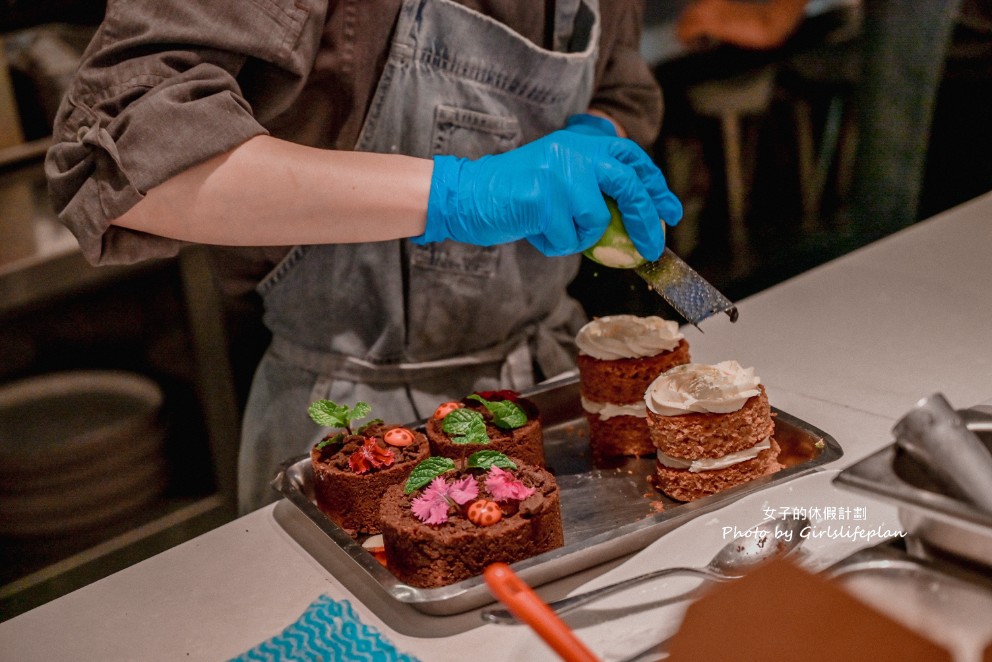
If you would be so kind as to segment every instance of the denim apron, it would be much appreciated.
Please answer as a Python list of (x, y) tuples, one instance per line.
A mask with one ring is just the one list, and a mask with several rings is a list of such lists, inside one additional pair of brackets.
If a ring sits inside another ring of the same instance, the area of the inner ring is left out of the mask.
[[(406, 239), (371, 243), (298, 246), (258, 285), (273, 340), (257, 370), (246, 410), (239, 461), (239, 509), (245, 513), (276, 498), (269, 482), (280, 463), (307, 450), (322, 433), (307, 417), (308, 403), (324, 397), (351, 406), (359, 400), (372, 404), (372, 417), (392, 422), (410, 422), (427, 417), (441, 401), (460, 398), (473, 391), (532, 386), (536, 375), (547, 378), (574, 367), (573, 337), (585, 319), (581, 307), (564, 292), (578, 270), (578, 257), (546, 258), (525, 241), (489, 248), (448, 241), (419, 247)], [(592, 92), (599, 31), (598, 9), (592, 0), (560, 0), (556, 3), (554, 51), (541, 48), (494, 20), (448, 0), (405, 0), (400, 10), (393, 43), (355, 149), (425, 157), (446, 153), (469, 158), (507, 151), (562, 127), (568, 115), (587, 109)], [(367, 194), (374, 196), (381, 182), (369, 181)]]

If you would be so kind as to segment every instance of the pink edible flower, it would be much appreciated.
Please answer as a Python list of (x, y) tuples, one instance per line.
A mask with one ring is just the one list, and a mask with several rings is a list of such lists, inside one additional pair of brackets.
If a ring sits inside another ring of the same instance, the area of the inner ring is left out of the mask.
[(478, 484), (475, 478), (470, 475), (466, 475), (451, 486), (448, 492), (448, 496), (458, 505), (463, 505), (477, 498), (478, 496)]
[(453, 504), (463, 505), (475, 499), (478, 495), (478, 485), (474, 477), (466, 476), (450, 485), (439, 475), (430, 484), (419, 497), (415, 498), (411, 503), (411, 507), (413, 514), (425, 523), (435, 525), (447, 522), (449, 507)]
[(447, 522), (450, 503), (447, 497), (449, 487), (443, 478), (438, 475), (420, 496), (415, 498), (411, 503), (411, 510), (416, 517), (425, 523), (435, 525)]
[(485, 480), (485, 486), (496, 501), (523, 500), (535, 493), (535, 489), (527, 487), (510, 473), (496, 466), (491, 466)]

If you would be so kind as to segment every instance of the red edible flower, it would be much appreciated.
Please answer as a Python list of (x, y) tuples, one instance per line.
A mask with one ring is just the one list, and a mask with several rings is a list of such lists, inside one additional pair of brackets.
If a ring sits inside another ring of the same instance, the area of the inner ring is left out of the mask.
[(391, 466), (394, 461), (394, 454), (392, 450), (380, 447), (372, 437), (366, 437), (362, 446), (349, 457), (349, 465), (352, 471), (359, 474), (363, 474), (368, 472), (373, 468), (379, 468)]

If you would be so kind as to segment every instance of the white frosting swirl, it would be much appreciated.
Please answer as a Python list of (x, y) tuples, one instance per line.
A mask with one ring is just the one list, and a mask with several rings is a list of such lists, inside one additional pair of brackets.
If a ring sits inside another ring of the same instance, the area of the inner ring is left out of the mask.
[(625, 358), (637, 358), (653, 356), (675, 349), (683, 337), (676, 322), (653, 316), (643, 317), (632, 315), (614, 315), (599, 318), (589, 322), (581, 328), (576, 337), (576, 342), (580, 353), (602, 360), (613, 360)]
[(647, 415), (645, 403), (641, 402), (630, 404), (622, 404), (604, 403), (591, 400), (584, 397), (580, 397), (581, 403), (584, 410), (590, 413), (598, 415), (601, 419), (605, 420), (619, 416), (633, 416), (645, 419)]
[(742, 368), (738, 362), (730, 360), (712, 365), (692, 363), (673, 367), (655, 379), (645, 392), (645, 402), (648, 409), (659, 415), (672, 416), (693, 412), (706, 413), (727, 413), (740, 410), (748, 399), (759, 394), (760, 379), (755, 375), (753, 368)]
[(659, 450), (657, 454), (658, 462), (667, 467), (677, 469), (687, 469), (692, 473), (720, 469), (753, 459), (762, 451), (770, 448), (770, 438), (769, 436), (751, 448), (731, 453), (718, 458), (704, 458), (693, 460), (678, 458), (668, 455)]

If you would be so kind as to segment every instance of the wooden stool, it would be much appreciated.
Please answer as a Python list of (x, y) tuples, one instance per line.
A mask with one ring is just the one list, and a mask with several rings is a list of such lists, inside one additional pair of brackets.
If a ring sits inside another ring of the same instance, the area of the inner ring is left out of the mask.
[[(841, 26), (823, 39), (822, 43), (797, 53), (783, 63), (777, 81), (778, 88), (791, 109), (795, 128), (796, 151), (803, 216), (802, 229), (806, 235), (823, 228), (824, 203), (828, 185), (833, 184), (839, 207), (845, 203), (849, 196), (857, 139), (857, 120), (853, 101), (861, 76), (862, 58), (860, 37), (861, 25), (860, 13), (850, 10), (845, 18), (839, 20)], [(822, 107), (822, 113), (814, 112)]]
[(0, 148), (8, 147), (21, 144), (25, 139), (22, 133), (20, 119), (2, 39), (0, 39)]

